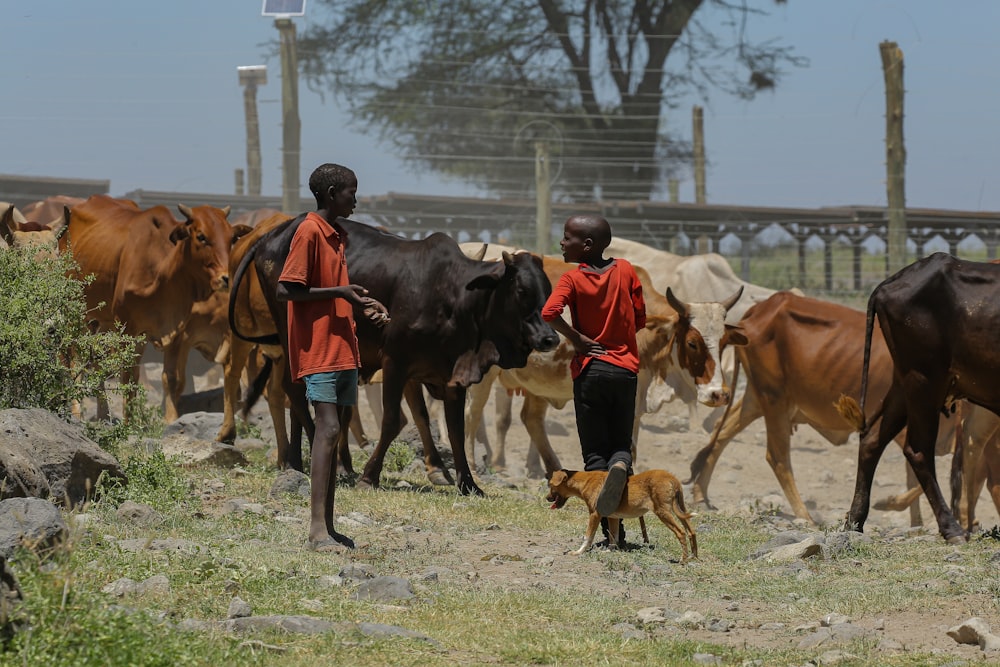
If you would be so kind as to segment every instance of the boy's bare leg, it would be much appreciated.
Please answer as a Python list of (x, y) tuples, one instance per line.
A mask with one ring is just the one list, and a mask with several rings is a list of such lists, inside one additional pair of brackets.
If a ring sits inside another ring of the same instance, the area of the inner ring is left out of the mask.
[(311, 484), (310, 511), (309, 547), (316, 550), (334, 549), (339, 545), (354, 549), (354, 542), (349, 538), (336, 532), (334, 528), (334, 504), (336, 481), (336, 444), (340, 429), (340, 408), (334, 403), (314, 402), (316, 417), (315, 441), (312, 445), (310, 480)]

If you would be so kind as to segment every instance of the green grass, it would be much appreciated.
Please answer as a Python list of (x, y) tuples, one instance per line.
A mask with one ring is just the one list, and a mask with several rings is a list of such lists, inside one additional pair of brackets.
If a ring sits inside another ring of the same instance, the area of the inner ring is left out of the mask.
[[(996, 539), (979, 539), (958, 548), (939, 540), (872, 541), (828, 560), (812, 559), (793, 575), (783, 566), (747, 557), (769, 538), (764, 515), (702, 513), (696, 519), (701, 557), (687, 566), (678, 565), (679, 547), (671, 534), (655, 520), (648, 523), (652, 546), (624, 552), (595, 552), (576, 558), (562, 554), (578, 545), (586, 513), (574, 501), (558, 512), (548, 509), (540, 482), (513, 489), (483, 483), (490, 497), (468, 498), (427, 484), (420, 475), (386, 472), (380, 492), (337, 489), (337, 515), (360, 512), (374, 523), (345, 529), (360, 545), (350, 557), (311, 553), (303, 548), (308, 501), (301, 497), (269, 498), (274, 472), (256, 461), (244, 471), (180, 468), (158, 456), (131, 461), (133, 486), (114, 488), (69, 522), (74, 526), (67, 545), (44, 559), (22, 551), (12, 563), (26, 594), (21, 616), (28, 624), (0, 654), (0, 664), (150, 665), (311, 665), (331, 662), (353, 665), (569, 665), (573, 664), (690, 665), (696, 653), (713, 653), (726, 664), (805, 664), (823, 650), (796, 650), (797, 636), (759, 648), (693, 639), (665, 626), (643, 626), (635, 619), (638, 608), (661, 605), (679, 612), (701, 605), (751, 629), (763, 621), (794, 626), (833, 612), (864, 620), (941, 605), (944, 598), (967, 606), (967, 615), (996, 615), (999, 590), (990, 558), (997, 549)], [(269, 633), (238, 636), (216, 631), (183, 631), (176, 626), (182, 619), (222, 620), (234, 594), (251, 603), (255, 614), (311, 615), (336, 622), (369, 622), (401, 626), (431, 639), (385, 638), (346, 632), (304, 635)], [(352, 599), (352, 586), (328, 587), (321, 580), (352, 560), (379, 574), (405, 577), (414, 584), (415, 599), (389, 604)], [(844, 647), (859, 658), (842, 664), (930, 665), (951, 662), (955, 656), (908, 653), (890, 657), (865, 640)], [(100, 590), (123, 576), (140, 582), (154, 575), (167, 575), (170, 591), (115, 599)], [(125, 498), (147, 502), (160, 511), (161, 522), (149, 528), (117, 518), (116, 508)], [(170, 551), (130, 551), (117, 545), (121, 539), (187, 539), (195, 547)], [(222, 512), (225, 500), (240, 497), (265, 505), (265, 514)], [(646, 639), (624, 639), (618, 623), (631, 623)], [(737, 612), (720, 612), (730, 600), (740, 603)], [(958, 566), (945, 557), (956, 552), (962, 557)], [(410, 490), (391, 489), (404, 478)], [(437, 580), (423, 576), (430, 570), (441, 572)]]

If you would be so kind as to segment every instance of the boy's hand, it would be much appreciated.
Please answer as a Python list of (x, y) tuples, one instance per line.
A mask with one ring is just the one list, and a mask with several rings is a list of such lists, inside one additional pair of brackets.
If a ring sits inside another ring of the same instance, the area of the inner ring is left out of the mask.
[(363, 313), (365, 317), (379, 327), (383, 327), (389, 323), (390, 319), (387, 310), (383, 304), (371, 297), (364, 297)]
[(581, 334), (578, 339), (574, 342), (574, 346), (576, 353), (584, 356), (595, 357), (603, 356), (606, 352), (605, 347), (600, 343)]

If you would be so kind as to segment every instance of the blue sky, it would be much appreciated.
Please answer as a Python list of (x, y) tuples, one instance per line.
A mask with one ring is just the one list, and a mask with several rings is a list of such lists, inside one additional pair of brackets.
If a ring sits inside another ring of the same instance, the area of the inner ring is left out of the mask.
[[(896, 41), (904, 53), (907, 206), (1000, 211), (1000, 78), (999, 1), (965, 0), (956, 3), (861, 0), (790, 0), (783, 7), (761, 0), (772, 16), (750, 22), (753, 39), (779, 38), (811, 61), (809, 67), (791, 72), (777, 90), (749, 103), (714, 94), (710, 100), (693, 100), (677, 112), (671, 128), (690, 138), (690, 104), (702, 104), (708, 157), (707, 190), (710, 203), (770, 206), (885, 205), (884, 88), (878, 45), (884, 39)], [(232, 193), (234, 168), (245, 167), (245, 122), (237, 66), (267, 64), (269, 82), (258, 91), (264, 194), (281, 195), (281, 86), (278, 60), (264, 61), (265, 43), (278, 38), (273, 19), (261, 17), (261, 0), (175, 0), (169, 3), (126, 2), (122, 0), (42, 0), (26, 3), (0, 0), (4, 7), (5, 56), (0, 61), (0, 89), (5, 102), (0, 113), (0, 174), (110, 179), (113, 196), (137, 189)], [(393, 192), (438, 195), (474, 195), (473, 190), (430, 174), (412, 174), (388, 147), (346, 125), (347, 117), (328, 97), (325, 103), (302, 83), (299, 90), (302, 127), (302, 181), (319, 162), (334, 161), (350, 165), (359, 175), (361, 196)], [(308, 1), (306, 18), (295, 19), (299, 29), (324, 15)], [(681, 200), (693, 201), (693, 182), (681, 183)]]

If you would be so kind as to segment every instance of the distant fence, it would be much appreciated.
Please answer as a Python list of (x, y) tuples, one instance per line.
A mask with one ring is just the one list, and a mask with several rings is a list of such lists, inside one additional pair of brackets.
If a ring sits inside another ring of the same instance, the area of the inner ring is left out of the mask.
[[(556, 253), (564, 219), (575, 212), (603, 215), (611, 222), (615, 235), (683, 255), (715, 251), (727, 257), (742, 279), (777, 289), (796, 286), (817, 293), (864, 293), (887, 275), (885, 251), (888, 217), (886, 208), (853, 206), (810, 209), (634, 201), (614, 201), (574, 204), (553, 202), (550, 253)], [(459, 241), (480, 240), (536, 249), (535, 201), (389, 194), (360, 198), (355, 217), (411, 238), (419, 238), (434, 232), (444, 232)], [(906, 209), (910, 260), (940, 250), (970, 259), (995, 259), (1000, 242), (1000, 212), (976, 212), (930, 209)], [(281, 209), (281, 197), (136, 190), (123, 195), (144, 208), (160, 204), (175, 208), (177, 204), (231, 206), (233, 215), (262, 208)], [(108, 181), (68, 179), (36, 179), (0, 176), (0, 200), (23, 203), (25, 193), (46, 193), (30, 201), (54, 194), (86, 195), (108, 191)]]

